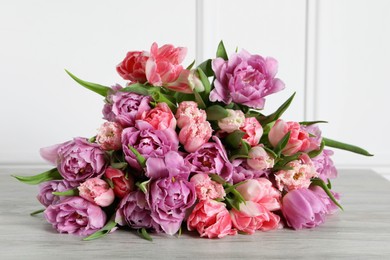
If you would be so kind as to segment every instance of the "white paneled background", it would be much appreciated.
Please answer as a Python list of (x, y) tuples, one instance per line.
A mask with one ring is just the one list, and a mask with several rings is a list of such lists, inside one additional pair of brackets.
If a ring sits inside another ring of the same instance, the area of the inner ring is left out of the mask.
[(290, 120), (327, 120), (331, 124), (322, 126), (324, 136), (363, 146), (376, 155), (370, 159), (337, 150), (334, 158), (339, 167), (373, 168), (385, 174), (390, 174), (388, 130), (390, 126), (390, 119), (385, 111), (389, 96), (390, 42), (390, 0), (227, 0), (146, 0), (140, 1), (118, 0), (114, 1), (94, 0), (0, 0), (0, 166), (41, 165), (45, 163), (39, 156), (38, 148), (68, 140), (75, 136), (92, 136), (101, 122), (102, 98), (80, 87), (64, 73), (64, 67), (83, 79), (107, 85), (125, 82), (116, 74), (115, 67), (129, 50), (147, 50), (154, 41), (161, 45), (167, 43), (188, 47), (186, 66), (194, 59), (201, 60), (214, 56), (217, 43), (223, 39), (229, 52), (243, 48), (251, 52), (276, 58), (279, 62), (279, 76), (286, 84), (286, 90), (267, 99), (266, 111), (272, 111), (296, 90), (297, 95), (290, 109), (283, 118)]

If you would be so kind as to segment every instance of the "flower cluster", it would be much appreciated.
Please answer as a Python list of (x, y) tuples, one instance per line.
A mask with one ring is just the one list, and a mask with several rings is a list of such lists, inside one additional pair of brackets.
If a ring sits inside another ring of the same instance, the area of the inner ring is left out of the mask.
[(201, 237), (218, 238), (239, 233), (253, 234), (256, 230), (265, 231), (286, 227), (297, 229), (314, 227), (324, 222), (327, 215), (334, 213), (339, 205), (339, 194), (330, 190), (330, 180), (338, 175), (330, 156), (334, 153), (325, 146), (344, 149), (368, 155), (363, 149), (322, 137), (318, 124), (324, 121), (302, 122), (286, 121), (280, 118), (293, 99), (294, 94), (272, 114), (264, 115), (261, 111), (265, 105), (266, 97), (283, 89), (285, 85), (277, 76), (278, 63), (275, 59), (252, 54), (243, 50), (228, 57), (222, 41), (217, 49), (217, 58), (207, 60), (195, 68), (191, 65), (185, 69), (181, 64), (186, 54), (186, 48), (165, 45), (159, 48), (155, 42), (149, 51), (130, 51), (116, 69), (120, 76), (127, 81), (125, 86), (116, 85), (108, 87), (84, 81), (68, 72), (70, 76), (83, 86), (103, 96), (106, 100), (102, 110), (105, 121), (97, 130), (96, 135), (90, 138), (78, 137), (64, 143), (41, 149), (42, 157), (55, 165), (55, 169), (30, 177), (15, 176), (21, 181), (32, 184), (41, 184), (37, 199), (45, 207), (44, 216), (58, 232), (79, 234), (92, 239), (107, 233), (117, 226), (125, 226), (137, 230), (146, 238), (150, 238), (148, 232), (163, 232), (173, 236), (186, 226), (189, 231), (197, 231)]

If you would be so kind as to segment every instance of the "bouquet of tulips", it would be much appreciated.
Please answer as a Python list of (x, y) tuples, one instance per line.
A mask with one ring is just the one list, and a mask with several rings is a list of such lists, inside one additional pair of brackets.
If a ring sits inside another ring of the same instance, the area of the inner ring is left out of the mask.
[(131, 51), (115, 69), (127, 83), (124, 87), (117, 85), (109, 87), (81, 80), (67, 71), (70, 76), (81, 85), (104, 97), (103, 115), (105, 120), (93, 137), (78, 137), (66, 142), (41, 149), (41, 156), (56, 167), (36, 176), (13, 176), (24, 183), (39, 184), (38, 200), (45, 208), (31, 214), (43, 213), (47, 221), (60, 233), (70, 233), (84, 236), (86, 240), (98, 238), (120, 227), (126, 227), (137, 230), (142, 237), (151, 239), (150, 232), (163, 232), (171, 235), (180, 234), (183, 228), (198, 232), (201, 237), (218, 238), (239, 233), (252, 234), (257, 230), (266, 231), (287, 227), (295, 229), (311, 228), (322, 224), (328, 215), (334, 213), (339, 206), (339, 194), (331, 191), (331, 179), (338, 175), (331, 159), (333, 152), (325, 147), (339, 148), (369, 156), (368, 152), (358, 147), (323, 137), (318, 125), (325, 121), (301, 122), (286, 121), (280, 118), (292, 101), (295, 93), (273, 113), (266, 115), (262, 113), (267, 96), (284, 89), (285, 83), (276, 77), (278, 64), (275, 59), (250, 53), (244, 50), (227, 55), (223, 42), (219, 43), (215, 59), (208, 59), (194, 68), (195, 61), (185, 69), (181, 64), (186, 54), (186, 49), (168, 44), (160, 47), (154, 42), (149, 51)]

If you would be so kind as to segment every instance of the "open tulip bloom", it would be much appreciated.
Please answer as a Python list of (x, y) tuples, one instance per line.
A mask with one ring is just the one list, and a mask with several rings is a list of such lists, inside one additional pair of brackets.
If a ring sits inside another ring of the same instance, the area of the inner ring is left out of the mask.
[(286, 227), (294, 229), (311, 228), (321, 224), (340, 207), (339, 201), (340, 195), (332, 190), (330, 180), (338, 176), (331, 157), (333, 152), (329, 147), (342, 149), (368, 156), (372, 155), (361, 148), (323, 137), (318, 125), (326, 121), (298, 122), (286, 121), (281, 117), (292, 101), (295, 93), (272, 114), (266, 115), (262, 113), (268, 95), (281, 91), (285, 88), (285, 83), (277, 77), (278, 63), (274, 58), (252, 54), (244, 50), (228, 55), (221, 41), (215, 58), (206, 60), (195, 68), (194, 63), (185, 68), (181, 64), (186, 54), (186, 48), (166, 44), (160, 47), (154, 42), (150, 51), (131, 51), (116, 67), (118, 73), (126, 81), (126, 86), (115, 85), (108, 87), (82, 80), (66, 71), (79, 84), (104, 97), (103, 116), (105, 120), (93, 137), (77, 137), (69, 141), (41, 149), (41, 156), (56, 167), (36, 176), (13, 176), (26, 184), (40, 184), (37, 199), (45, 208), (31, 214), (43, 213), (47, 221), (60, 233), (70, 233), (85, 236), (86, 240), (95, 239), (124, 226), (137, 230), (142, 237), (151, 240), (150, 232), (162, 232), (172, 235), (180, 233), (182, 228), (198, 232), (201, 237), (218, 238), (239, 233), (253, 234), (256, 230), (265, 231)]

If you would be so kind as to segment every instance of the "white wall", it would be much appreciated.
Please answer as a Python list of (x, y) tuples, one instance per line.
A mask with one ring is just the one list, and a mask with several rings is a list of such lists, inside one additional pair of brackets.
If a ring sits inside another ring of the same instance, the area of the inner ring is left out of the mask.
[(285, 118), (293, 120), (327, 119), (331, 124), (323, 127), (326, 136), (363, 146), (377, 155), (369, 159), (337, 151), (335, 158), (338, 164), (345, 167), (389, 167), (390, 152), (386, 148), (389, 143), (386, 139), (390, 121), (383, 111), (389, 94), (387, 72), (390, 60), (388, 48), (390, 44), (390, 1), (382, 0), (191, 0), (98, 1), (94, 0), (75, 1), (25, 0), (0, 0), (0, 86), (1, 90), (0, 115), (0, 165), (11, 164), (38, 164), (43, 162), (38, 153), (40, 147), (64, 141), (76, 136), (92, 136), (101, 122), (102, 98), (76, 85), (64, 72), (64, 67), (84, 79), (107, 85), (124, 82), (116, 73), (115, 67), (129, 50), (146, 49), (155, 41), (161, 44), (169, 43), (188, 47), (187, 65), (195, 58), (202, 59), (213, 56), (219, 39), (223, 39), (230, 53), (237, 47), (266, 56), (272, 56), (279, 61), (279, 75), (286, 83), (286, 90), (267, 99), (267, 111), (271, 111), (296, 90), (298, 95)]

